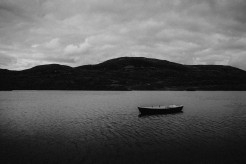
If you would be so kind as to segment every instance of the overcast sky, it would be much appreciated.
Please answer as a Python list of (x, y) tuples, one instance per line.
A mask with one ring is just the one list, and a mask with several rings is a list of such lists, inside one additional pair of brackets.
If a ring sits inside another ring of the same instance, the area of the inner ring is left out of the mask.
[(43, 64), (58, 63), (73, 66), (98, 63), (113, 58), (124, 56), (138, 56), (162, 59), (184, 64), (208, 64), (231, 65), (246, 70), (246, 0), (0, 0), (0, 68), (15, 69), (23, 69)]

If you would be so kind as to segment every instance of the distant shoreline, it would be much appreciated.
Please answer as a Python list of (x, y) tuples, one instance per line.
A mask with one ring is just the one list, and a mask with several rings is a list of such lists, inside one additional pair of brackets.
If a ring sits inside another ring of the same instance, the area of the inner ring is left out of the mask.
[(231, 66), (213, 65), (184, 65), (163, 60), (139, 57), (122, 57), (120, 58), (112, 59), (96, 65), (87, 65), (76, 67), (71, 67), (64, 65), (54, 64), (37, 66), (30, 69), (19, 71), (12, 71), (0, 69), (0, 75), (1, 79), (0, 84), (0, 90), (63, 90), (96, 91), (178, 91), (246, 91), (246, 71)]
[(0, 92), (3, 91), (1, 92), (6, 91), (85, 91), (98, 92), (103, 91), (101, 92), (106, 91), (110, 91), (108, 92), (113, 91), (111, 92), (116, 91), (183, 91), (188, 92), (203, 91), (246, 91), (246, 90), (221, 90), (217, 89), (219, 90), (0, 90)]

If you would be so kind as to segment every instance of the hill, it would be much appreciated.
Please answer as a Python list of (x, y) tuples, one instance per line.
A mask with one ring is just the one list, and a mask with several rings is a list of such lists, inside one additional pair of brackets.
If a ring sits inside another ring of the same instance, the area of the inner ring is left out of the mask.
[(210, 65), (184, 65), (163, 60), (145, 58), (141, 57), (122, 57), (120, 58), (112, 59), (96, 65), (88, 65), (76, 67), (75, 68), (63, 65), (56, 64), (36, 66), (30, 69), (19, 71), (13, 71), (0, 69), (0, 75), (1, 79), (0, 84), (0, 90), (246, 90), (246, 71), (241, 70), (230, 66)]

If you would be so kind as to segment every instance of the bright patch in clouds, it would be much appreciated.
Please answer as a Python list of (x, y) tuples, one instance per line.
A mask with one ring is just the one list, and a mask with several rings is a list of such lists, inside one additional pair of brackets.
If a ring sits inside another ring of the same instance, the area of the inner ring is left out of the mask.
[(164, 59), (184, 64), (213, 64), (230, 65), (241, 68), (246, 70), (246, 30), (245, 26), (246, 20), (246, 0), (240, 0), (146, 0), (62, 0), (0, 0), (0, 68), (15, 69), (24, 69), (41, 64), (58, 63), (73, 66), (77, 66), (85, 64), (95, 64), (113, 58), (124, 56), (140, 56), (153, 58)]
[(70, 44), (65, 47), (64, 52), (66, 54), (80, 54), (85, 52), (89, 49), (90, 45), (87, 41), (86, 42), (78, 44), (79, 45)]

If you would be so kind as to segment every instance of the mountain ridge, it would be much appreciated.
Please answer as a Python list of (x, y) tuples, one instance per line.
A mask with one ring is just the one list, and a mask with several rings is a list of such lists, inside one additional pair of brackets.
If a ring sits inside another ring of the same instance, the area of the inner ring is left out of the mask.
[(0, 86), (0, 90), (246, 90), (246, 71), (231, 66), (211, 65), (185, 65), (158, 59), (139, 57), (121, 57), (119, 58), (111, 59), (101, 63), (93, 65), (88, 65), (73, 67), (57, 64), (40, 65), (29, 69), (19, 71), (15, 71), (0, 69), (0, 75), (1, 79)]

